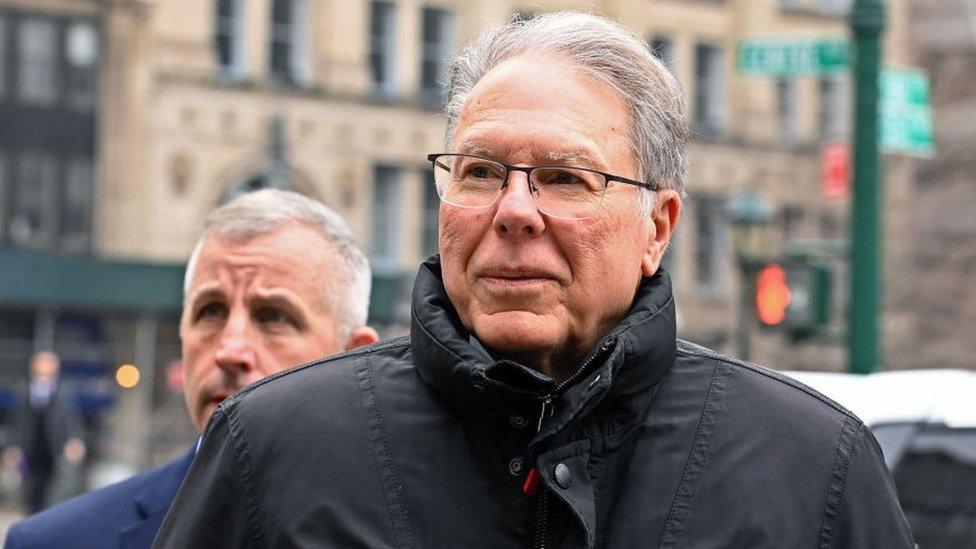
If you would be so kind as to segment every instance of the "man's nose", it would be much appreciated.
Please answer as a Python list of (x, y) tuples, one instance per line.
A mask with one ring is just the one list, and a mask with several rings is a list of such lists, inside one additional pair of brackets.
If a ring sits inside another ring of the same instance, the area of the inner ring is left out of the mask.
[(239, 313), (230, 315), (221, 335), (215, 355), (215, 361), (220, 368), (231, 375), (249, 377), (257, 371), (257, 356), (252, 339), (254, 334), (249, 334), (250, 322), (245, 313)]
[(502, 188), (497, 208), (493, 221), (494, 228), (502, 234), (517, 236), (524, 235), (528, 236), (541, 234), (545, 228), (545, 221), (537, 206), (531, 183), (528, 179), (528, 175), (523, 172), (511, 171), (508, 176), (508, 183)]

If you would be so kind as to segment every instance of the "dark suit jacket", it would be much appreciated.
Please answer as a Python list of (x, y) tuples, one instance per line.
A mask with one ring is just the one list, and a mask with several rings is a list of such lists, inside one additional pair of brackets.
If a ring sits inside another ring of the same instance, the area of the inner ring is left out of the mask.
[(148, 471), (116, 484), (71, 499), (14, 524), (9, 530), (4, 547), (9, 549), (102, 548), (120, 548), (124, 549), (149, 548), (190, 464), (194, 454), (192, 449), (187, 454), (158, 468)]
[[(81, 417), (74, 400), (74, 392), (61, 381), (57, 385), (50, 398), (49, 404), (43, 409), (46, 420), (44, 434), (47, 439), (47, 444), (55, 460), (60, 456), (63, 447), (69, 438), (83, 438), (83, 431)], [(16, 434), (17, 438), (16, 442), (29, 457), (31, 451), (29, 447), (31, 439), (36, 433), (33, 432), (36, 427), (32, 421), (30, 394), (30, 384), (26, 383), (18, 388), (19, 400), (14, 421), (17, 430)]]

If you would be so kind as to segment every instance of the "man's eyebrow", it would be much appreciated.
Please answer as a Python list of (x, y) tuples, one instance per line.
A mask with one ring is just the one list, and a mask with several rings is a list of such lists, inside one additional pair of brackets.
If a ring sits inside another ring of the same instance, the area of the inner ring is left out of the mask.
[(246, 294), (245, 301), (266, 305), (272, 305), (285, 307), (307, 315), (313, 315), (316, 306), (328, 308), (327, 299), (319, 293), (312, 297), (303, 297), (290, 288), (273, 286), (262, 288), (254, 288)]
[(212, 299), (222, 299), (224, 295), (223, 291), (216, 285), (209, 285), (201, 288), (191, 294), (188, 300), (188, 303), (191, 307), (199, 302)]
[(489, 158), (495, 158), (494, 151), (487, 147), (479, 145), (467, 144), (461, 144), (458, 148), (458, 153), (463, 154), (467, 154)]
[[(589, 167), (596, 167), (601, 165), (598, 159), (588, 152), (581, 150), (572, 150), (568, 151), (548, 151), (539, 158), (546, 162), (550, 162), (569, 163)], [(489, 158), (497, 158), (494, 150), (482, 145), (470, 144), (461, 144), (458, 148), (458, 153), (463, 154), (469, 154)]]
[(314, 314), (309, 309), (309, 305), (296, 296), (290, 294), (292, 293), (273, 290), (257, 292), (252, 296), (247, 299), (252, 307), (276, 307), (285, 310), (293, 316), (299, 327), (303, 327), (307, 324), (309, 315)]
[(297, 311), (304, 312), (304, 307), (302, 302), (296, 298), (294, 298), (288, 293), (271, 290), (271, 291), (257, 293), (249, 300), (264, 305), (269, 305), (283, 307)]
[(562, 152), (550, 151), (545, 156), (546, 160), (554, 162), (564, 162), (571, 163), (588, 167), (596, 167), (600, 165), (599, 161), (592, 155), (585, 151), (566, 151)]

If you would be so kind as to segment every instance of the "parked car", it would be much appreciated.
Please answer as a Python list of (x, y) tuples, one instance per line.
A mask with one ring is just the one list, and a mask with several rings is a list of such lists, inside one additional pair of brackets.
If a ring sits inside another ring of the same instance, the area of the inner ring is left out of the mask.
[(920, 547), (932, 549), (976, 548), (976, 371), (954, 370), (904, 370), (862, 375), (815, 372), (784, 372), (852, 411), (870, 427), (882, 449), (886, 463), (892, 472), (903, 508), (910, 522)]

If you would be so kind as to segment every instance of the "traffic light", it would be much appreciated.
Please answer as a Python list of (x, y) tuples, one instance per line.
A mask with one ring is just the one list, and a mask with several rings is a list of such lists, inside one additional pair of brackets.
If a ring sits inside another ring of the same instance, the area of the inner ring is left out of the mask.
[(761, 268), (756, 277), (756, 308), (757, 316), (761, 324), (768, 326), (778, 326), (784, 322), (787, 310), (792, 297), (788, 283), (786, 270), (780, 264), (772, 263)]
[(791, 297), (786, 278), (786, 271), (781, 265), (773, 263), (762, 267), (756, 275), (756, 308), (757, 316), (761, 324), (768, 326), (778, 326), (785, 320), (787, 310)]
[(824, 327), (830, 320), (831, 273), (826, 267), (797, 262), (788, 263), (769, 263), (761, 267), (757, 272), (755, 282), (755, 301), (757, 318), (762, 326), (781, 328), (798, 337), (811, 334)]

